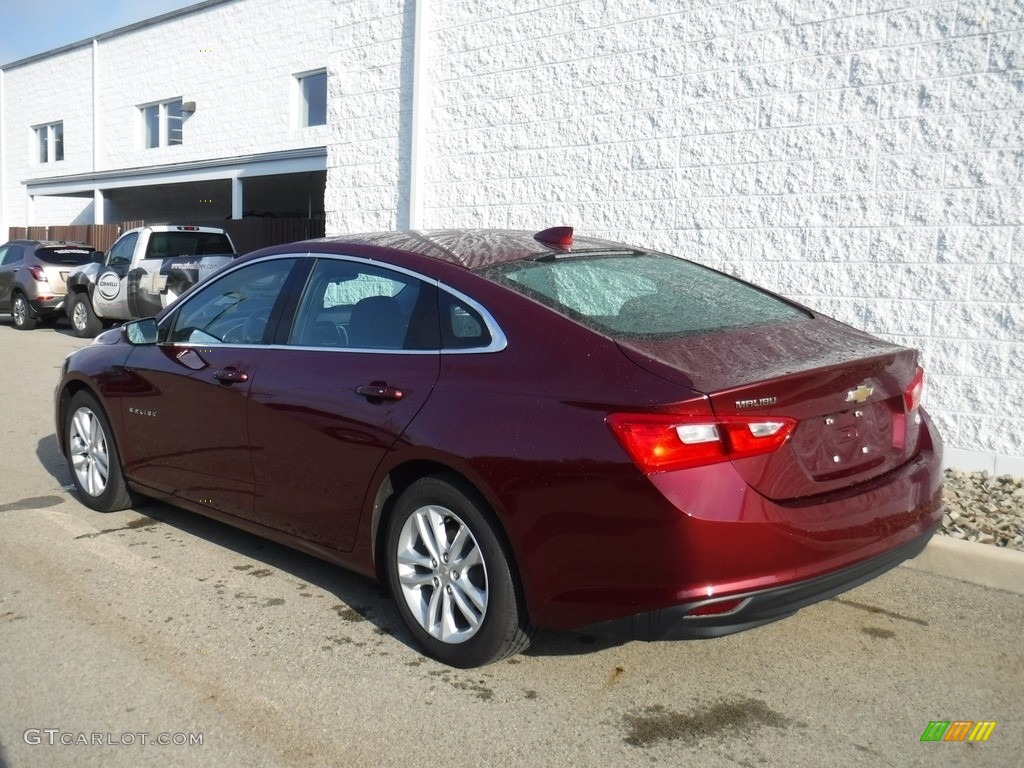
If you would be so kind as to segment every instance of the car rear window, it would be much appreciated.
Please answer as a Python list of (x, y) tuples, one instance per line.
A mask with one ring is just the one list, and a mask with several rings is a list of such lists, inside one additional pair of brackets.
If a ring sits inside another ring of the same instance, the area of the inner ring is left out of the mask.
[(44, 263), (51, 264), (83, 265), (91, 262), (94, 249), (80, 246), (60, 246), (36, 249), (36, 257)]
[(152, 232), (146, 251), (146, 258), (168, 258), (219, 255), (231, 255), (233, 251), (230, 241), (223, 233), (213, 233), (192, 231), (176, 232)]
[(481, 271), (482, 275), (545, 304), (558, 312), (613, 338), (665, 338), (789, 322), (810, 317), (808, 313), (749, 284), (686, 260), (663, 254), (636, 252), (594, 253), (498, 264)]

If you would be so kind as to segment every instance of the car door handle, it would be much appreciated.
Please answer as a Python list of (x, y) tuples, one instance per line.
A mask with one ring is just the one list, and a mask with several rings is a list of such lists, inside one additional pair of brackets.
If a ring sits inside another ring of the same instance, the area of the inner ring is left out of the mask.
[(397, 401), (403, 399), (404, 395), (403, 390), (378, 382), (368, 385), (364, 385), (357, 388), (356, 393), (370, 400), (386, 400)]
[(248, 374), (233, 367), (230, 367), (214, 372), (214, 378), (221, 382), (227, 384), (240, 383), (248, 381)]

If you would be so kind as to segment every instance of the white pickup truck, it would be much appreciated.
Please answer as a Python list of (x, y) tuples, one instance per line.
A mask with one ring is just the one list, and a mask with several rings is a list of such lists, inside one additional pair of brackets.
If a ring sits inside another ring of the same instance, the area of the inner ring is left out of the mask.
[(237, 256), (229, 235), (223, 229), (186, 225), (155, 225), (128, 230), (107, 251), (102, 261), (89, 264), (71, 274), (67, 281), (68, 291), (64, 305), (75, 334), (80, 337), (94, 337), (108, 323), (155, 315), (193, 284), (203, 279)]

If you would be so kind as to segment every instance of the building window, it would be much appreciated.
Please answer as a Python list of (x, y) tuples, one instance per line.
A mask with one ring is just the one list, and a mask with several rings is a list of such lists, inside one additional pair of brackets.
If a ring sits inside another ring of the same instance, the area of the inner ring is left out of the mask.
[(62, 121), (35, 127), (37, 151), (37, 159), (39, 163), (48, 163), (64, 160), (64, 148), (63, 125)]
[(299, 84), (300, 104), (300, 127), (308, 127), (326, 124), (327, 104), (327, 76), (326, 71), (317, 71), (296, 76)]
[(166, 146), (181, 145), (183, 141), (183, 124), (182, 99), (174, 100), (141, 106), (140, 110), (142, 119), (143, 147), (148, 149)]

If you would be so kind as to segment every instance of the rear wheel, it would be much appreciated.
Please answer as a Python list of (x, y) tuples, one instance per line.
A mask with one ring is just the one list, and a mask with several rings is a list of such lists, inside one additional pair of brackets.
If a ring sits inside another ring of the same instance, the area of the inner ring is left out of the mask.
[(96, 316), (89, 302), (87, 295), (78, 292), (72, 301), (70, 316), (73, 331), (79, 338), (90, 338), (95, 336), (103, 329), (103, 324)]
[(524, 650), (529, 644), (532, 633), (512, 569), (512, 559), (497, 532), (497, 525), (481, 500), (438, 477), (426, 477), (412, 484), (398, 499), (389, 522), (386, 545), (388, 579), (401, 616), (420, 645), (432, 658), (454, 667), (467, 668), (486, 665)]
[(67, 463), (80, 498), (88, 507), (101, 512), (112, 512), (132, 507), (135, 498), (126, 485), (118, 453), (108, 421), (101, 407), (93, 396), (87, 392), (82, 391), (73, 396), (67, 408), (64, 425)]
[(23, 294), (17, 293), (14, 297), (11, 311), (15, 327), (20, 330), (32, 330), (36, 324), (36, 319), (32, 316), (30, 307), (27, 300)]

